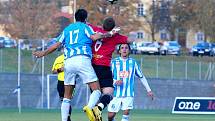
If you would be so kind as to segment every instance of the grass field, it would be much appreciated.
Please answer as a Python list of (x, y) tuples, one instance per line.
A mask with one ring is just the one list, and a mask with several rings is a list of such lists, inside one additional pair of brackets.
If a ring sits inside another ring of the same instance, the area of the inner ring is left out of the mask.
[[(170, 111), (156, 110), (133, 110), (131, 113), (130, 121), (214, 121), (215, 119), (215, 115), (189, 115), (175, 114), (171, 114), (171, 112)], [(61, 121), (60, 114), (60, 110), (44, 110), (28, 109), (22, 110), (22, 113), (20, 114), (19, 115), (18, 110), (12, 109), (0, 109), (0, 121)], [(87, 121), (87, 119), (84, 113), (79, 110), (73, 110), (72, 117), (72, 121)], [(122, 113), (121, 112), (117, 115), (116, 120), (117, 121), (121, 121), (121, 115)], [(103, 121), (107, 121), (106, 118), (107, 117), (106, 112), (104, 112), (103, 117)]]

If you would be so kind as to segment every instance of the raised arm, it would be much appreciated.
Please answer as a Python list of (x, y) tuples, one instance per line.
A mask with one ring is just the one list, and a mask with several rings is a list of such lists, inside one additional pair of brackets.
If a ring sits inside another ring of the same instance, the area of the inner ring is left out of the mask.
[(58, 42), (54, 44), (45, 50), (43, 51), (38, 51), (31, 53), (38, 58), (40, 58), (49, 54), (56, 50), (59, 46), (60, 48), (61, 43), (59, 42)]

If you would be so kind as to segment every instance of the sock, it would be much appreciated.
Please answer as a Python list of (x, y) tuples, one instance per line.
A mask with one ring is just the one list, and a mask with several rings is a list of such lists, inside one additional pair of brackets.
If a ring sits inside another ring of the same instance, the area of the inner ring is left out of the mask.
[(70, 106), (69, 113), (67, 121), (71, 121), (70, 116), (71, 116), (72, 108), (70, 104)]
[(69, 113), (70, 107), (71, 105), (70, 104), (71, 100), (66, 98), (64, 98), (61, 106), (61, 113), (62, 121), (67, 121)]
[(99, 90), (94, 90), (91, 94), (89, 100), (88, 105), (90, 109), (91, 109), (95, 106), (99, 99), (101, 95), (101, 91)]
[(124, 115), (123, 114), (122, 119), (121, 121), (129, 121), (129, 115)]
[(102, 111), (106, 106), (107, 108), (107, 106), (113, 98), (112, 96), (108, 94), (104, 94), (100, 99), (100, 103), (98, 105), (101, 109)]

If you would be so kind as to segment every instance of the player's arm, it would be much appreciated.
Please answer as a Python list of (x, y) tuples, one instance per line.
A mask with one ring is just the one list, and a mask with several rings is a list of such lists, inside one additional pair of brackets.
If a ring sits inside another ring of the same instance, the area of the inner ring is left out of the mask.
[(154, 96), (152, 91), (144, 75), (142, 76), (144, 77), (140, 78), (140, 80), (146, 89), (147, 91), (147, 95), (152, 98), (153, 101)]
[(141, 82), (144, 86), (147, 91), (147, 95), (151, 97), (152, 101), (154, 98), (154, 96), (152, 91), (145, 77), (140, 69), (140, 68), (137, 64), (135, 60), (135, 66), (134, 64), (135, 68), (135, 71), (136, 69), (135, 74), (138, 78), (139, 76), (139, 78)]
[(33, 55), (37, 57), (38, 58), (40, 58), (49, 54), (56, 50), (59, 46), (60, 48), (61, 43), (59, 42), (58, 42), (54, 44), (45, 50), (43, 51), (39, 51), (33, 52)]
[(64, 67), (60, 67), (62, 68), (54, 69), (52, 71), (53, 74), (57, 74), (64, 71)]
[(56, 68), (56, 64), (57, 65), (55, 62), (52, 69), (52, 73), (54, 74), (57, 74), (64, 71), (64, 67), (63, 66), (59, 68)]
[(90, 36), (90, 37), (93, 41), (97, 41), (95, 40), (106, 38), (111, 37), (115, 34), (117, 34), (112, 32), (108, 32), (106, 33), (96, 33)]

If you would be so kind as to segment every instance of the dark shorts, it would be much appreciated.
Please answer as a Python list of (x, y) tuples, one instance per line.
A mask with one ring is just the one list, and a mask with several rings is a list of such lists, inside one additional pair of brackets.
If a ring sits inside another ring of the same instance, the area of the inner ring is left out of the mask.
[(63, 99), (64, 95), (64, 81), (59, 81), (58, 79), (57, 88), (57, 89), (60, 99)]
[(99, 80), (100, 86), (101, 88), (106, 87), (113, 87), (113, 78), (111, 70), (111, 68), (107, 66), (95, 65), (93, 63), (93, 67)]

